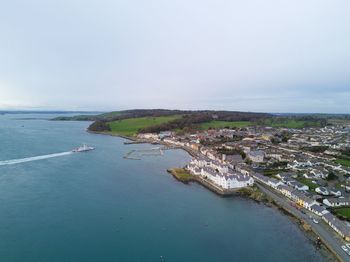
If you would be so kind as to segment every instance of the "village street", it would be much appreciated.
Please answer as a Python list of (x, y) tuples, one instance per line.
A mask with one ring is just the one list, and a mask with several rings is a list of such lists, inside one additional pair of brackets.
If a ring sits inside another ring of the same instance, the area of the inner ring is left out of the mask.
[(322, 219), (318, 218), (319, 223), (315, 224), (310, 217), (311, 212), (306, 213), (306, 209), (303, 209), (304, 213), (299, 210), (290, 204), (290, 201), (284, 197), (280, 196), (276, 193), (264, 186), (258, 183), (256, 183), (259, 189), (270, 197), (275, 201), (276, 201), (278, 205), (286, 209), (296, 217), (305, 221), (310, 225), (315, 233), (321, 237), (322, 242), (327, 244), (333, 251), (337, 253), (339, 258), (343, 261), (350, 261), (350, 256), (341, 249), (341, 246), (346, 243), (333, 231), (329, 227)]

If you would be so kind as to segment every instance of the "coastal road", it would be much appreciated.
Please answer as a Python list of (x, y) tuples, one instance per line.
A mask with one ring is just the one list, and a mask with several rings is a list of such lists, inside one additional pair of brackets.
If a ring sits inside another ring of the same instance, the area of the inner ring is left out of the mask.
[(281, 206), (287, 210), (296, 217), (305, 221), (310, 225), (313, 230), (328, 246), (333, 252), (337, 253), (338, 257), (341, 261), (350, 261), (350, 256), (341, 249), (341, 246), (345, 244), (345, 241), (339, 237), (335, 231), (333, 231), (319, 216), (318, 219), (319, 223), (315, 224), (306, 213), (304, 213), (299, 210), (291, 205), (289, 200), (275, 192), (271, 189), (266, 188), (266, 187), (256, 183), (259, 189), (273, 199), (277, 204)]

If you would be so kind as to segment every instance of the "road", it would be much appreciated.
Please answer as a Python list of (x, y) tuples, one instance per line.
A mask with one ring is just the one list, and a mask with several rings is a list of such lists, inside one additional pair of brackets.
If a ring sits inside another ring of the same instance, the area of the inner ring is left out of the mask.
[[(266, 187), (256, 183), (260, 190), (272, 198), (277, 204), (281, 206), (287, 210), (296, 217), (305, 221), (311, 226), (313, 230), (322, 240), (328, 247), (338, 254), (338, 258), (342, 261), (350, 261), (350, 256), (341, 249), (341, 246), (347, 243), (334, 231), (319, 217), (315, 216), (310, 212), (306, 212), (307, 210), (303, 208), (304, 213), (292, 206), (289, 200), (283, 196)], [(318, 224), (315, 224), (310, 217), (310, 215), (317, 218), (319, 222)]]

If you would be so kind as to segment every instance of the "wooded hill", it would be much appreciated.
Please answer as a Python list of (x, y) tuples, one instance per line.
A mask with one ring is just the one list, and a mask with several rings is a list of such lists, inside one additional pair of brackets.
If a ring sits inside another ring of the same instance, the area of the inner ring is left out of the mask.
[(168, 130), (182, 129), (186, 128), (190, 129), (195, 128), (195, 125), (200, 123), (209, 122), (213, 120), (230, 121), (256, 121), (269, 118), (272, 115), (264, 113), (243, 112), (229, 111), (212, 111), (208, 110), (200, 111), (187, 111), (177, 110), (155, 109), (138, 109), (134, 110), (129, 110), (109, 113), (96, 116), (95, 122), (89, 127), (89, 131), (110, 131), (108, 123), (125, 119), (149, 117), (157, 118), (155, 117), (176, 116), (180, 116), (179, 118), (160, 124), (152, 126), (148, 126), (139, 130), (140, 133), (153, 132), (158, 132)]
[(244, 126), (254, 125), (275, 127), (298, 128), (317, 126), (319, 127), (327, 124), (326, 118), (313, 115), (295, 115), (281, 116), (264, 113), (229, 111), (199, 110), (200, 111), (182, 110), (152, 109), (135, 109), (131, 110), (117, 111), (95, 115), (80, 115), (72, 117), (58, 117), (52, 120), (94, 121), (88, 129), (95, 132), (114, 132), (118, 133), (118, 129), (126, 132), (137, 129), (137, 133), (160, 132), (160, 131), (173, 130), (186, 132), (206, 128), (219, 128), (237, 126), (241, 125)]

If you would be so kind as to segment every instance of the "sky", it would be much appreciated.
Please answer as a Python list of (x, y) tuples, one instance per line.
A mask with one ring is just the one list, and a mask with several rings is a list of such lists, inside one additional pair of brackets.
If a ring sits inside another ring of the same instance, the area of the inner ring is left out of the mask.
[(112, 0), (7, 0), (0, 3), (0, 109), (81, 110), (92, 110), (105, 111), (138, 108), (205, 109), (267, 112), (293, 112), (350, 113), (350, 0), (295, 0), (291, 1), (271, 0), (171, 0), (126, 1)]

